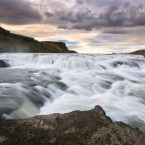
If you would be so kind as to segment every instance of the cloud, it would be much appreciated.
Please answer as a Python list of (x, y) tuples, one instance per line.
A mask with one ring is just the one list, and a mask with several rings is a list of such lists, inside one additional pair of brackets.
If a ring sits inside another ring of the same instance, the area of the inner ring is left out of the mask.
[[(58, 27), (58, 28), (69, 29), (74, 29), (90, 31), (90, 30), (103, 28), (116, 27), (132, 27), (145, 26), (145, 7), (143, 4), (139, 4), (135, 5), (128, 2), (118, 6), (113, 6), (105, 7), (102, 12), (92, 12), (88, 7), (80, 5), (82, 6), (76, 6), (76, 5), (72, 7), (72, 9), (56, 10), (52, 12), (51, 13), (51, 20), (50, 17), (45, 19), (44, 23), (52, 23)], [(83, 1), (78, 0), (77, 3), (83, 3)], [(116, 5), (116, 3), (117, 2), (112, 1), (112, 3), (114, 2)]]
[(25, 24), (29, 24), (40, 23), (42, 19), (42, 15), (39, 13), (37, 9), (32, 6), (32, 3), (28, 2), (30, 1), (22, 0), (0, 0), (0, 21), (1, 23), (12, 24), (16, 24), (20, 25)]
[[(145, 24), (145, 9), (144, 5), (136, 5), (138, 6), (133, 5), (129, 5), (126, 7), (120, 7), (112, 6), (108, 8), (105, 12), (97, 14), (93, 14), (87, 15), (89, 14), (83, 15), (82, 13), (81, 18), (81, 19), (86, 20), (86, 23), (82, 23), (82, 21), (78, 21), (78, 24), (74, 25), (73, 28), (89, 30), (92, 29), (96, 29), (104, 27), (131, 27), (144, 26)], [(79, 24), (79, 28), (78, 26)]]
[(119, 6), (123, 3), (125, 3), (123, 2), (127, 0), (84, 0), (84, 3), (89, 6), (91, 6), (91, 7), (96, 9), (96, 7), (99, 8), (99, 7), (102, 8), (108, 6), (106, 7), (115, 6)]
[(132, 50), (143, 48), (145, 45), (144, 38), (145, 40), (145, 9), (144, 0), (105, 0), (43, 0), (39, 1), (35, 0), (0, 0), (0, 19), (1, 25), (7, 26), (12, 32), (33, 37), (39, 40), (52, 40), (50, 41), (64, 40), (67, 44), (69, 48), (75, 49), (79, 52), (100, 52), (107, 53), (119, 50), (116, 48), (122, 48), (118, 51), (127, 51)]
[(84, 1), (82, 0), (76, 0), (76, 4), (82, 5), (83, 3), (84, 5)]
[(125, 30), (119, 29), (113, 29), (109, 30), (105, 30), (101, 33), (110, 34), (128, 34), (129, 32)]
[(49, 18), (54, 16), (54, 14), (50, 12), (45, 12), (46, 17), (48, 17)]
[(75, 46), (79, 44), (80, 43), (75, 41), (71, 41), (60, 39), (62, 40), (58, 40), (58, 42), (63, 42), (67, 44), (67, 45), (71, 45)]
[[(90, 1), (86, 0), (76, 0), (74, 4), (68, 6), (66, 1), (62, 0), (63, 1), (56, 1), (48, 0), (47, 3), (42, 4), (30, 1), (31, 0), (0, 0), (0, 22), (10, 24), (33, 24), (35, 23), (52, 24), (59, 28), (68, 29), (73, 29), (90, 31), (90, 30), (103, 28), (114, 27), (130, 27), (145, 26), (145, 7), (143, 4), (139, 4), (128, 2), (124, 2), (124, 0), (120, 2), (119, 0), (108, 0), (110, 1), (104, 0), (94, 0)], [(93, 10), (94, 4), (96, 7), (97, 11)]]

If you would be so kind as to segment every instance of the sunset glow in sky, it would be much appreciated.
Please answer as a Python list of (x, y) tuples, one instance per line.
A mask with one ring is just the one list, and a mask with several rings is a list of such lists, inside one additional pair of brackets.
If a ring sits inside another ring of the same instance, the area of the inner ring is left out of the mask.
[(71, 49), (81, 53), (123, 53), (130, 52), (141, 49), (145, 49), (145, 0), (80, 0), (0, 0), (0, 23), (2, 27), (12, 32), (28, 36), (33, 37), (38, 40), (43, 41), (49, 40), (50, 41), (62, 41), (66, 43), (69, 49)]

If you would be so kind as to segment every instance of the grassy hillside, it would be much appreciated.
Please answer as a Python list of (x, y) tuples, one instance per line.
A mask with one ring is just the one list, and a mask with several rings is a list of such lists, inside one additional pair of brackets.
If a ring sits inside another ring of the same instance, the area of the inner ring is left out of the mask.
[(46, 47), (48, 47), (52, 53), (77, 53), (74, 51), (68, 50), (68, 48), (67, 48), (65, 43), (61, 42), (57, 42), (47, 41), (42, 41), (41, 43)]
[(144, 55), (145, 57), (145, 48), (144, 50), (140, 50), (132, 52), (131, 54), (140, 55)]
[[(14, 53), (20, 52), (27, 53), (69, 53), (69, 51), (66, 46), (65, 43), (61, 42), (51, 42), (51, 45), (50, 42), (45, 41), (45, 44), (44, 42), (40, 42), (36, 40), (33, 38), (24, 36), (11, 33), (8, 31), (0, 27), (0, 53), (7, 53), (5, 52)], [(48, 44), (49, 42), (49, 46)]]

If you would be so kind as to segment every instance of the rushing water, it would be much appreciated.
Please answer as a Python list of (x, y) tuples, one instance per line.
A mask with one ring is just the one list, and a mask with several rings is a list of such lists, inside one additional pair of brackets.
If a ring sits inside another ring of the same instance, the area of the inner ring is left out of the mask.
[(81, 54), (0, 54), (0, 60), (4, 60), (10, 64), (10, 67), (6, 68), (0, 68), (0, 114), (2, 118), (9, 119), (25, 118), (41, 114), (64, 113), (76, 110), (86, 110), (91, 109), (98, 105), (102, 106), (108, 116), (109, 116), (115, 121), (122, 121), (127, 123), (133, 127), (139, 127), (145, 133), (145, 60), (143, 56), (123, 55), (103, 55)]

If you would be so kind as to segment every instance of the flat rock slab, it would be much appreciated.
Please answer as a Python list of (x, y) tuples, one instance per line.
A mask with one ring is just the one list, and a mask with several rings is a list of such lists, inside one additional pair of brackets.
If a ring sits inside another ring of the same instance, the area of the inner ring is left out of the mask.
[(94, 109), (87, 111), (75, 111), (70, 113), (64, 114), (55, 114), (42, 116), (38, 116), (27, 119), (19, 120), (14, 120), (0, 121), (0, 135), (1, 139), (0, 144), (3, 145), (145, 145), (145, 136), (142, 132), (137, 129), (133, 129), (124, 123), (120, 122), (114, 122), (108, 117), (106, 115), (102, 108), (97, 105)]

